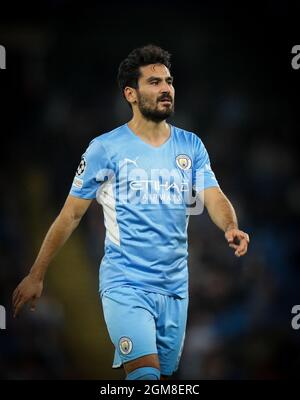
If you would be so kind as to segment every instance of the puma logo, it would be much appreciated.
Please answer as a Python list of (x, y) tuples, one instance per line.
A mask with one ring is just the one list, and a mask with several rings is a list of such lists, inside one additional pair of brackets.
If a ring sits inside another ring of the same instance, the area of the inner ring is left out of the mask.
[(137, 167), (138, 167), (137, 162), (137, 161), (139, 157), (136, 157), (135, 160), (129, 159), (130, 158), (125, 158), (121, 164), (121, 167), (127, 164), (133, 164)]

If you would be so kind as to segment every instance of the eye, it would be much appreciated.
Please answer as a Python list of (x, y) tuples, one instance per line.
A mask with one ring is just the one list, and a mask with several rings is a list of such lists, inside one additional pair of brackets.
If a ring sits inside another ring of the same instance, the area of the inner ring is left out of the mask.
[(158, 81), (153, 81), (152, 80), (151, 85), (158, 85)]

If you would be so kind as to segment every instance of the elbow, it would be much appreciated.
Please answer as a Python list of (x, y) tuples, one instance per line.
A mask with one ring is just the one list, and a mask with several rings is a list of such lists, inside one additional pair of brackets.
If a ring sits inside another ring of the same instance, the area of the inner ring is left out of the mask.
[(59, 219), (61, 223), (66, 225), (67, 226), (72, 226), (75, 228), (79, 223), (81, 219), (81, 216), (75, 213), (70, 211), (71, 210), (65, 210), (63, 208), (57, 218), (58, 219)]

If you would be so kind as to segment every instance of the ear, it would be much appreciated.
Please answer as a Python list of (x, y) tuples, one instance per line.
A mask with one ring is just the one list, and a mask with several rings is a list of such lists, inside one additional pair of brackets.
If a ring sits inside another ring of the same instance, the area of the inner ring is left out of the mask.
[(127, 86), (124, 90), (124, 95), (127, 101), (131, 104), (137, 103), (136, 102), (137, 98), (136, 91), (134, 88)]

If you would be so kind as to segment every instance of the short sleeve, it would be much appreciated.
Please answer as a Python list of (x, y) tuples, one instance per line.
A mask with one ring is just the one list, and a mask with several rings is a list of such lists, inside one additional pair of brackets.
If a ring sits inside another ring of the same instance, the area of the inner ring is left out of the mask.
[(85, 152), (82, 156), (73, 181), (70, 192), (71, 195), (85, 199), (92, 199), (96, 198), (96, 194), (102, 182), (106, 180), (109, 175), (109, 171), (111, 171), (111, 163), (102, 143), (98, 140), (94, 139), (89, 145)]
[(209, 156), (207, 151), (202, 141), (194, 134), (194, 155), (193, 176), (193, 188), (197, 193), (207, 188), (212, 187), (220, 187), (214, 173), (211, 167)]

